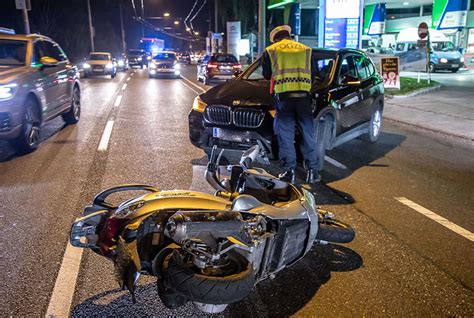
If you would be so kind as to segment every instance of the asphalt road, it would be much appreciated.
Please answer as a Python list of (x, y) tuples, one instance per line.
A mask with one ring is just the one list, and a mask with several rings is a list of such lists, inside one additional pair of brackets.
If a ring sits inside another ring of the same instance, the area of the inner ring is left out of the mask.
[[(294, 314), (328, 316), (474, 316), (474, 243), (395, 199), (403, 197), (474, 233), (474, 148), (385, 120), (380, 141), (370, 145), (356, 139), (330, 152), (322, 183), (312, 189), (320, 204), (354, 227), (358, 233), (355, 241), (345, 246), (335, 245), (316, 246), (302, 261), (278, 274), (275, 279), (262, 282), (246, 300), (229, 306), (222, 316), (286, 316)], [(194, 65), (182, 72), (187, 79), (149, 79), (145, 70), (135, 70), (119, 74), (115, 79), (103, 78), (84, 79), (82, 90), (82, 116), (79, 125), (64, 127), (60, 117), (44, 126), (43, 142), (37, 152), (19, 157), (4, 143), (0, 144), (0, 253), (1, 257), (0, 316), (38, 316), (46, 313), (66, 247), (70, 225), (100, 189), (121, 183), (148, 183), (163, 189), (188, 189), (202, 183), (203, 153), (191, 145), (188, 139), (187, 114), (197, 93), (203, 85), (195, 81)], [(130, 296), (119, 288), (114, 279), (110, 262), (86, 250), (83, 255), (78, 276), (67, 276), (66, 284), (75, 290), (70, 310), (71, 316), (180, 316), (201, 314), (191, 304), (173, 311), (165, 309), (158, 298), (154, 278), (142, 277), (137, 292), (137, 304), (132, 304)], [(104, 130), (111, 120), (113, 124), (109, 141), (99, 150)]]

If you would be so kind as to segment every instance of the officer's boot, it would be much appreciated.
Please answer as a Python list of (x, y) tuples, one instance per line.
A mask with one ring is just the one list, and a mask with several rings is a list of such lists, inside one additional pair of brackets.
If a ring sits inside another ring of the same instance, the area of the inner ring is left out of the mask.
[(310, 184), (314, 184), (320, 181), (321, 179), (321, 177), (317, 170), (311, 168), (307, 170), (306, 179), (306, 183)]
[(295, 183), (295, 170), (293, 169), (289, 169), (291, 170), (288, 170), (283, 173), (279, 174), (279, 179), (283, 181), (291, 183)]

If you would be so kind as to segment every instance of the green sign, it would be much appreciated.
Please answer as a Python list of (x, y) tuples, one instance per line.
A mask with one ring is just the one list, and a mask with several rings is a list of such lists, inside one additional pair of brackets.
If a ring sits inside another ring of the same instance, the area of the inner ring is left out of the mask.
[(268, 9), (271, 9), (283, 6), (287, 4), (296, 2), (296, 0), (270, 0), (269, 2)]

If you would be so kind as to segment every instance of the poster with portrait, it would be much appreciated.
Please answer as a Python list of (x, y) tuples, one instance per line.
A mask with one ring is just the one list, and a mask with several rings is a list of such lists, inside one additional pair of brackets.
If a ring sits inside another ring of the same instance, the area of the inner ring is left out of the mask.
[(385, 58), (381, 58), (380, 66), (381, 70), (381, 74), (383, 79), (385, 88), (393, 88), (400, 89), (400, 85), (399, 62), (399, 57), (387, 57)]

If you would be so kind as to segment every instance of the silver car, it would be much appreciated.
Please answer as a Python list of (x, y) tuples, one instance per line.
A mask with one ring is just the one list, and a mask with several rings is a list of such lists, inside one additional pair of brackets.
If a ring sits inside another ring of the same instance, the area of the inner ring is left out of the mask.
[(66, 55), (59, 45), (49, 38), (41, 35), (16, 35), (0, 34), (0, 140), (7, 140), (22, 153), (27, 153), (35, 150), (40, 142), (40, 130), (43, 123), (60, 115), (68, 125), (78, 123), (80, 116), (80, 87), (78, 69), (71, 64)]

